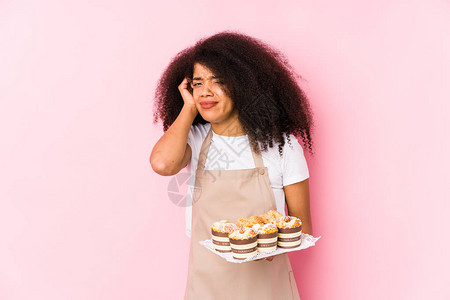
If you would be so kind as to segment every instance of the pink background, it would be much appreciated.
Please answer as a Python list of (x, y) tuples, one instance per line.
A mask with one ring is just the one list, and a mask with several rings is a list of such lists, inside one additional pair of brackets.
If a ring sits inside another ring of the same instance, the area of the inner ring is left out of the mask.
[[(450, 246), (445, 233), (449, 212), (449, 153), (450, 3), (446, 1), (317, 1), (221, 1), (89, 1), (3, 1), (0, 7), (0, 300), (182, 299), (186, 278), (189, 241), (184, 232), (184, 209), (170, 201), (168, 194), (169, 177), (161, 177), (153, 172), (148, 161), (153, 146), (162, 134), (161, 126), (152, 124), (152, 101), (157, 79), (174, 55), (200, 38), (226, 29), (237, 30), (264, 40), (284, 52), (294, 67), (306, 80), (301, 83), (311, 100), (316, 122), (314, 139), (316, 156), (306, 156), (310, 172), (311, 202), (314, 236), (323, 236), (316, 246), (291, 256), (302, 300), (379, 299), (449, 299)], [(176, 248), (170, 251), (161, 244)]]

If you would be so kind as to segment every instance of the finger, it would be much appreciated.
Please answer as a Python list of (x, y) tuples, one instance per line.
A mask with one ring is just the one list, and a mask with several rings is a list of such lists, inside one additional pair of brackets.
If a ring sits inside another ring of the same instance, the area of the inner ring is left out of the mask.
[(181, 82), (179, 86), (187, 86), (189, 81), (187, 81), (189, 80), (185, 77), (182, 82)]

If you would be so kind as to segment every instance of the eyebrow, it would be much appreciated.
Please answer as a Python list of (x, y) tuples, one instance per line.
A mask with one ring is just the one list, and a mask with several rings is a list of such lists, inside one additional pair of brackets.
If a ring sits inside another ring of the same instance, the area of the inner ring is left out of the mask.
[[(193, 80), (204, 80), (200, 77), (194, 77)], [(215, 75), (208, 77), (210, 78), (221, 78), (223, 77), (217, 76), (213, 76)]]

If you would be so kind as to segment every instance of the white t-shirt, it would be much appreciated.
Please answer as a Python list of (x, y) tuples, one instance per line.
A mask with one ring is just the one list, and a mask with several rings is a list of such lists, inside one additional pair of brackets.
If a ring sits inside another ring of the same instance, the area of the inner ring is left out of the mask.
[[(299, 182), (309, 178), (309, 173), (306, 160), (304, 156), (303, 150), (296, 137), (291, 134), (290, 139), (291, 145), (289, 145), (285, 136), (285, 144), (283, 150), (283, 155), (281, 158), (278, 149), (278, 144), (274, 143), (274, 147), (270, 148), (266, 151), (261, 151), (262, 158), (264, 166), (268, 168), (268, 175), (275, 198), (277, 211), (285, 215), (285, 196), (283, 186)], [(210, 147), (205, 164), (205, 170), (230, 170), (255, 168), (255, 166), (247, 135), (234, 137), (219, 135), (212, 131), (213, 135)], [(192, 156), (190, 161), (187, 166), (187, 170), (190, 171), (189, 183), (186, 201), (185, 222), (186, 220), (186, 235), (191, 238), (192, 202), (193, 188), (195, 184), (195, 175), (201, 146), (211, 126), (211, 123), (191, 125), (187, 141), (192, 150)]]

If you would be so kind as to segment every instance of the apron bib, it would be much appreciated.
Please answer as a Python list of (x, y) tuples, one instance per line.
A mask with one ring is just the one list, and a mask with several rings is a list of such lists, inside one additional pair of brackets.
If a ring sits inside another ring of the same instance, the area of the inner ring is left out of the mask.
[(267, 299), (300, 300), (291, 265), (287, 254), (276, 255), (272, 261), (263, 260), (247, 262), (239, 264), (228, 262), (204, 247), (198, 242), (211, 238), (211, 227), (214, 222), (225, 219), (234, 223), (241, 217), (249, 217), (255, 215), (260, 215), (271, 209), (276, 210), (275, 198), (269, 181), (268, 170), (264, 165), (260, 152), (255, 153), (250, 146), (256, 168), (249, 169), (229, 170), (204, 170), (205, 163), (212, 139), (212, 129), (211, 127), (201, 147), (196, 174), (193, 196), (191, 242), (189, 258), (187, 284), (185, 292), (185, 300), (257, 299), (262, 300)]

